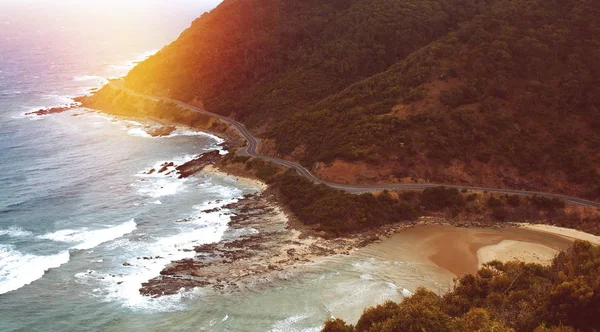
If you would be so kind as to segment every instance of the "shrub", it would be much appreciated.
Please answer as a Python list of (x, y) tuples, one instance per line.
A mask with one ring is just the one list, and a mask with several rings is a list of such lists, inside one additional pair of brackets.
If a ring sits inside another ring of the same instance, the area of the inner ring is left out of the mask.
[(465, 203), (464, 199), (457, 189), (453, 188), (447, 188), (443, 186), (439, 187), (428, 188), (423, 191), (420, 196), (420, 204), (428, 210), (437, 211), (441, 210), (445, 208), (458, 207), (463, 207)]
[(494, 207), (492, 210), (492, 215), (493, 219), (499, 221), (505, 221), (509, 214), (507, 210), (505, 208), (501, 207)]
[(498, 199), (494, 197), (490, 197), (487, 202), (487, 205), (492, 208), (496, 208), (501, 207), (504, 205), (501, 200)]
[(279, 195), (280, 201), (294, 213), (299, 220), (305, 224), (318, 225), (318, 229), (337, 235), (359, 231), (389, 223), (403, 221), (412, 221), (418, 216), (413, 206), (395, 198), (385, 191), (377, 197), (370, 193), (356, 195), (331, 188), (324, 185), (317, 185), (290, 170), (275, 177), (272, 182)]
[(466, 197), (466, 201), (468, 202), (472, 202), (476, 200), (477, 199), (479, 195), (474, 193), (472, 194), (471, 194)]
[(510, 195), (508, 196), (507, 197), (507, 203), (510, 205), (514, 207), (519, 207), (521, 203), (520, 197), (517, 195)]
[(535, 195), (534, 196), (530, 198), (531, 202), (538, 208), (547, 210), (562, 209), (565, 207), (565, 202), (557, 198), (549, 198), (541, 196)]

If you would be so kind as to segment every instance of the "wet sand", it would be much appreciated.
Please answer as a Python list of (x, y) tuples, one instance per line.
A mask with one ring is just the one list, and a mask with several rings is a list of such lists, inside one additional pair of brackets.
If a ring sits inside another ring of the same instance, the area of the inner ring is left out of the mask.
[(524, 223), (520, 224), (520, 228), (521, 227), (541, 232), (553, 234), (569, 239), (573, 240), (577, 239), (587, 241), (597, 245), (600, 244), (600, 236), (598, 236), (580, 231), (573, 229), (566, 228), (548, 225), (536, 224), (529, 224)]
[[(489, 260), (497, 259), (504, 261), (516, 259), (526, 262), (544, 262), (544, 258), (550, 256), (569, 247), (573, 240), (558, 235), (520, 228), (503, 228), (499, 229), (467, 228), (439, 225), (423, 225), (402, 231), (381, 243), (373, 245), (369, 248), (369, 254), (383, 258), (387, 257), (394, 260), (412, 261), (424, 264), (433, 264), (455, 276), (476, 272), (482, 263)], [(441, 283), (446, 283), (449, 275), (441, 272), (437, 274)]]

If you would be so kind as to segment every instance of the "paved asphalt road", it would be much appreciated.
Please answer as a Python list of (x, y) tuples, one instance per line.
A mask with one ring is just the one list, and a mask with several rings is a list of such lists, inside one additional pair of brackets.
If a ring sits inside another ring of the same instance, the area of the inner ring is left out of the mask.
[(361, 193), (373, 191), (388, 190), (420, 190), (431, 187), (444, 186), (454, 188), (461, 190), (464, 189), (478, 191), (485, 191), (506, 194), (513, 194), (527, 196), (536, 195), (551, 198), (557, 198), (569, 203), (585, 206), (600, 208), (600, 203), (574, 197), (564, 195), (541, 192), (525, 191), (517, 190), (467, 186), (447, 184), (400, 184), (378, 185), (348, 185), (329, 182), (319, 179), (315, 176), (307, 169), (299, 164), (289, 161), (272, 157), (260, 155), (257, 151), (259, 140), (253, 136), (243, 124), (227, 117), (207, 111), (180, 101), (168, 98), (147, 95), (139, 93), (125, 87), (122, 81), (118, 80), (109, 82), (112, 86), (122, 90), (132, 95), (158, 101), (172, 102), (183, 108), (195, 111), (199, 113), (215, 117), (231, 125), (245, 138), (248, 143), (245, 147), (238, 151), (238, 155), (254, 157), (281, 165), (286, 167), (295, 169), (300, 175), (305, 177), (316, 183), (323, 184), (338, 189), (353, 193)]

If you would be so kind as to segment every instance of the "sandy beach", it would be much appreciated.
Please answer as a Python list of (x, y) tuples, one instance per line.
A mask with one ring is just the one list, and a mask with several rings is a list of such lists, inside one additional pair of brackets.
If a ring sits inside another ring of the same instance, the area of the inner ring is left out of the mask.
[[(402, 231), (381, 243), (370, 246), (369, 253), (374, 256), (400, 260), (419, 262), (423, 264), (433, 264), (454, 276), (459, 276), (470, 273), (475, 273), (483, 263), (496, 259), (501, 261), (518, 260), (526, 262), (541, 263), (549, 262), (556, 253), (569, 247), (573, 239), (558, 235), (525, 228), (514, 228), (510, 227), (494, 229), (478, 228), (463, 228), (441, 225), (421, 225)], [(443, 283), (448, 281), (448, 275), (442, 272), (437, 275)]]
[(546, 233), (553, 234), (569, 239), (573, 240), (577, 239), (587, 241), (594, 244), (600, 244), (600, 236), (598, 236), (580, 231), (572, 229), (554, 226), (549, 225), (521, 223), (519, 225), (520, 227)]

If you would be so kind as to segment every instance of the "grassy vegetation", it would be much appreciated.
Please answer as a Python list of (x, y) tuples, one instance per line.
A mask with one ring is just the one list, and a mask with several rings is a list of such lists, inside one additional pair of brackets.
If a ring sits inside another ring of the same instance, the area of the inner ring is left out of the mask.
[(366, 309), (355, 326), (349, 325), (339, 319), (327, 321), (322, 331), (328, 332), (373, 331), (383, 332), (390, 331), (529, 331), (543, 332), (597, 331), (600, 324), (598, 309), (600, 299), (600, 248), (587, 242), (578, 241), (569, 249), (559, 254), (549, 266), (516, 262), (501, 263), (497, 261), (489, 263), (474, 275), (463, 276), (452, 291), (442, 296), (422, 288), (416, 291), (414, 295), (400, 303), (389, 302)]

